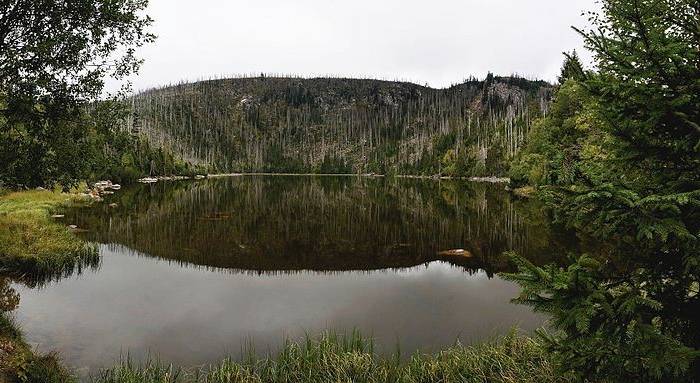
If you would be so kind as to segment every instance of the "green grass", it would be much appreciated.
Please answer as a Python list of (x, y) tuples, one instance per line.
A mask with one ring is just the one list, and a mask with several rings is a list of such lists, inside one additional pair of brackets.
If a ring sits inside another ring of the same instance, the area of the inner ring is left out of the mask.
[[(15, 303), (7, 286), (8, 278), (30, 284), (70, 274), (78, 265), (95, 264), (98, 259), (97, 248), (76, 237), (66, 225), (51, 218), (52, 214), (73, 203), (82, 203), (76, 195), (39, 190), (18, 192), (0, 192), (0, 294), (0, 303)], [(42, 354), (34, 351), (24, 340), (20, 330), (9, 315), (1, 311), (2, 309), (12, 310), (3, 304), (0, 308), (0, 382), (20, 382), (64, 383), (76, 381), (74, 376), (63, 366), (55, 353)]]
[(557, 374), (553, 365), (537, 341), (512, 332), (502, 338), (472, 346), (457, 345), (433, 355), (416, 354), (408, 360), (402, 360), (397, 355), (381, 356), (374, 353), (372, 341), (356, 333), (346, 336), (326, 334), (316, 339), (307, 338), (304, 342), (287, 342), (278, 355), (259, 358), (252, 353), (240, 361), (227, 359), (216, 365), (187, 371), (156, 361), (140, 365), (133, 364), (127, 359), (117, 366), (104, 371), (93, 379), (93, 383), (226, 383), (237, 382), (246, 383), (289, 382), (312, 383), (345, 382), (351, 383), (398, 382), (412, 383), (425, 382), (504, 382), (542, 383), (569, 382), (566, 378)]
[(51, 215), (67, 205), (81, 202), (77, 196), (70, 194), (36, 190), (10, 193), (0, 196), (0, 270), (5, 273), (43, 276), (48, 275), (62, 275), (72, 272), (77, 263), (94, 263), (97, 259), (97, 252), (95, 247), (76, 237), (66, 225), (52, 218)]

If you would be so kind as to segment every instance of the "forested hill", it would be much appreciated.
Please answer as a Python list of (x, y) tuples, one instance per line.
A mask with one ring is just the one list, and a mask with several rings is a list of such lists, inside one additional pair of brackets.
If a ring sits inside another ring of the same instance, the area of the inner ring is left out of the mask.
[(273, 77), (239, 78), (202, 81), (149, 90), (134, 96), (132, 102), (134, 113), (126, 128), (146, 135), (151, 142), (168, 148), (188, 161), (207, 165), (215, 171), (247, 171), (351, 173), (363, 172), (413, 174), (480, 175), (503, 175), (508, 160), (519, 150), (535, 119), (546, 112), (552, 91), (549, 83), (513, 77), (495, 77), (490, 75), (484, 80), (472, 80), (444, 89), (435, 89), (410, 83), (363, 79), (321, 78), (310, 79)]

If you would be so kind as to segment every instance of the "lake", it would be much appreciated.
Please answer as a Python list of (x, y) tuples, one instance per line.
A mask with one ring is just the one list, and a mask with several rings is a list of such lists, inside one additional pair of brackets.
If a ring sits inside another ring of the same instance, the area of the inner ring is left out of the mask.
[(85, 375), (114, 364), (123, 355), (139, 360), (155, 357), (184, 366), (193, 366), (239, 356), (244, 348), (253, 348), (260, 353), (272, 352), (286, 339), (327, 331), (348, 332), (354, 329), (374, 338), (379, 352), (431, 352), (459, 341), (467, 343), (495, 336), (517, 326), (529, 331), (544, 324), (544, 318), (525, 307), (508, 303), (518, 292), (517, 286), (498, 277), (497, 273), (513, 269), (502, 253), (514, 249), (538, 264), (556, 262), (572, 244), (571, 238), (552, 229), (542, 207), (535, 201), (515, 200), (499, 185), (444, 180), (314, 176), (240, 176), (193, 181), (172, 181), (126, 187), (93, 206), (66, 211), (65, 224), (77, 224), (85, 238), (99, 244), (100, 262), (70, 275), (34, 285), (12, 284), (21, 297), (15, 315), (28, 341), (42, 351), (58, 350), (66, 363)]

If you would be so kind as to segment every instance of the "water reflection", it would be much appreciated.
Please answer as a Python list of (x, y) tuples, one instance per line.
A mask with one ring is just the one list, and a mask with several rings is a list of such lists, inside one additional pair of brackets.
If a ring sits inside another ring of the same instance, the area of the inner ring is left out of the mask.
[(19, 295), (15, 289), (11, 286), (11, 282), (9, 278), (4, 277), (0, 276), (0, 315), (6, 312), (9, 312), (15, 310), (19, 304)]
[(237, 356), (245, 343), (252, 341), (259, 352), (275, 349), (285, 336), (296, 337), (329, 329), (358, 329), (375, 337), (380, 350), (392, 351), (398, 341), (405, 353), (420, 349), (427, 351), (454, 343), (459, 338), (466, 342), (487, 337), (506, 330), (516, 323), (529, 330), (538, 326), (542, 319), (524, 307), (506, 303), (518, 291), (514, 286), (497, 278), (489, 279), (483, 271), (467, 276), (459, 268), (440, 262), (394, 271), (349, 272), (333, 274), (310, 272), (270, 275), (233, 275), (194, 268), (179, 268), (167, 262), (128, 255), (117, 248), (113, 250), (103, 247), (103, 269), (98, 273), (87, 272), (79, 278), (72, 278), (42, 290), (18, 288), (23, 300), (17, 315), (30, 340), (43, 349), (59, 349), (67, 362), (86, 371), (111, 364), (126, 350), (136, 359), (144, 358), (150, 351), (169, 361), (184, 365), (193, 365), (215, 361), (228, 354)]
[[(16, 284), (21, 301), (17, 314), (28, 339), (42, 350), (58, 350), (69, 364), (86, 372), (113, 364), (124, 351), (139, 359), (151, 352), (165, 360), (188, 366), (215, 361), (228, 354), (237, 355), (245, 343), (252, 341), (258, 351), (273, 350), (286, 336), (295, 337), (328, 329), (344, 330), (357, 329), (376, 338), (378, 349), (392, 351), (399, 341), (403, 352), (428, 351), (452, 344), (458, 339), (467, 342), (492, 336), (516, 324), (529, 330), (542, 324), (542, 318), (523, 307), (507, 303), (518, 292), (515, 286), (493, 275), (510, 267), (500, 254), (511, 248), (529, 256), (536, 264), (551, 260), (567, 246), (566, 238), (552, 232), (537, 204), (513, 200), (498, 186), (458, 182), (330, 177), (262, 177), (256, 176), (137, 186), (120, 191), (100, 205), (68, 212), (65, 220), (87, 230), (86, 239), (100, 243), (101, 266), (37, 288)], [(468, 256), (443, 256), (438, 253), (446, 249), (465, 249)]]
[[(362, 270), (408, 267), (436, 260), (447, 260), (473, 270), (486, 269), (489, 273), (508, 268), (500, 253), (513, 249), (534, 258), (554, 254), (554, 239), (539, 208), (530, 204), (516, 205), (499, 186), (449, 181), (376, 179), (337, 177), (266, 177), (258, 176), (209, 180), (205, 182), (162, 183), (134, 188), (121, 192), (98, 209), (79, 210), (72, 216), (79, 226), (89, 230), (88, 238), (101, 243), (121, 244), (148, 255), (201, 266), (248, 271), (272, 271), (315, 270), (319, 271)], [(439, 257), (438, 251), (458, 248), (466, 249), (473, 257)], [(117, 208), (107, 207), (116, 202)]]

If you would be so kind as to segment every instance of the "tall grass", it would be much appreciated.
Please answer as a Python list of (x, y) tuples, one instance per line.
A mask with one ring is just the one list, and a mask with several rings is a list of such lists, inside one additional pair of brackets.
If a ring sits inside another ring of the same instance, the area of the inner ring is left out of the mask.
[(258, 358), (252, 351), (239, 361), (228, 358), (215, 365), (188, 371), (182, 371), (159, 362), (148, 362), (142, 365), (135, 365), (127, 360), (93, 378), (93, 383), (273, 383), (291, 382), (308, 383), (346, 382), (359, 383), (398, 382), (412, 383), (425, 382), (493, 382), (498, 383), (525, 382), (542, 383), (569, 382), (567, 378), (557, 374), (553, 365), (537, 341), (513, 332), (501, 338), (472, 346), (457, 345), (433, 355), (417, 354), (407, 360), (403, 360), (397, 355), (381, 356), (375, 353), (372, 341), (354, 332), (348, 335), (339, 335), (328, 333), (314, 339), (308, 337), (302, 342), (287, 341), (278, 354)]
[(51, 215), (67, 205), (80, 202), (74, 195), (37, 190), (10, 193), (0, 196), (0, 271), (15, 274), (25, 274), (31, 277), (62, 276), (73, 271), (76, 265), (96, 264), (98, 255), (96, 247), (76, 237), (67, 226), (51, 218)]
[(185, 375), (182, 370), (171, 365), (164, 364), (157, 360), (152, 360), (145, 364), (134, 364), (129, 357), (126, 357), (115, 367), (102, 371), (98, 377), (94, 379), (95, 382), (144, 383), (176, 383), (188, 381), (197, 382), (198, 378), (196, 375), (190, 378)]

